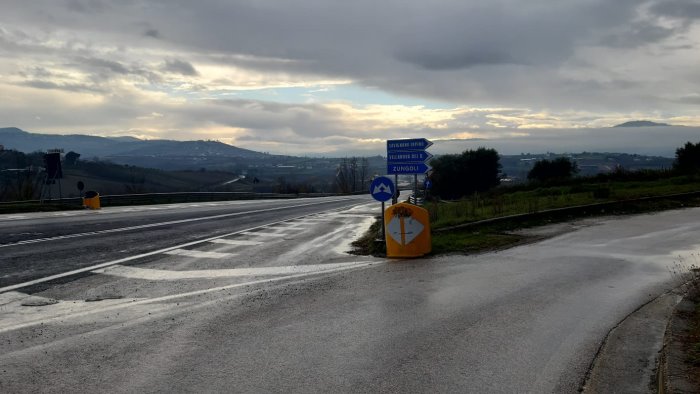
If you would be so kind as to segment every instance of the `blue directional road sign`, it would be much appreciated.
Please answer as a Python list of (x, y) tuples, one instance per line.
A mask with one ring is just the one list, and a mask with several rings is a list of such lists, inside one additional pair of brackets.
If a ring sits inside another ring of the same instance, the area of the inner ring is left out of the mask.
[(412, 150), (414, 151), (406, 150), (401, 151), (388, 151), (387, 156), (387, 162), (391, 164), (392, 163), (422, 163), (428, 160), (434, 156), (426, 151), (418, 150)]
[(431, 169), (425, 162), (433, 156), (424, 150), (429, 147), (434, 143), (424, 138), (412, 139), (387, 140), (387, 173), (396, 175), (401, 174), (420, 174), (425, 173)]
[(424, 185), (425, 189), (431, 189), (432, 187), (432, 181), (429, 179), (427, 179), (424, 181)]
[(382, 202), (388, 201), (393, 198), (394, 192), (394, 185), (391, 179), (384, 177), (378, 177), (373, 180), (370, 186), (370, 193), (375, 200)]
[(427, 172), (433, 168), (424, 163), (396, 163), (394, 164), (388, 164), (388, 174), (423, 174)]
[(387, 152), (409, 150), (424, 150), (433, 145), (432, 142), (424, 138), (420, 138), (416, 139), (407, 139), (391, 140), (387, 140)]

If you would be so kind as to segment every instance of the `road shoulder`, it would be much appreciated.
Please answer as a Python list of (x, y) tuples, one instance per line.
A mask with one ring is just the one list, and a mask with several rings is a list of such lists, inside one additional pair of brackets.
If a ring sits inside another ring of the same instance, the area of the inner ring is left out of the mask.
[(641, 307), (629, 315), (610, 331), (598, 352), (586, 377), (583, 389), (583, 393), (640, 392), (656, 391), (657, 382), (656, 369), (664, 342), (664, 335), (675, 308), (682, 299), (682, 295), (674, 291), (664, 294)]
[(697, 337), (692, 337), (697, 329), (695, 319), (697, 319), (696, 312), (697, 304), (700, 298), (700, 291), (696, 288), (678, 304), (670, 321), (666, 333), (665, 343), (661, 366), (661, 381), (663, 385), (659, 392), (674, 393), (696, 393), (700, 391), (698, 384), (700, 379), (697, 374), (699, 369), (698, 365), (694, 365), (689, 361), (690, 355), (690, 348), (694, 342), (697, 343)]

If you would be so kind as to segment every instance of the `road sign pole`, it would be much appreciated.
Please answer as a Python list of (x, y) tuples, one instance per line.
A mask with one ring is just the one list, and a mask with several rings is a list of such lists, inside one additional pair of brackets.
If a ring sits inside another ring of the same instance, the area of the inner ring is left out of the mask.
[(417, 205), (418, 205), (418, 198), (417, 193), (418, 189), (417, 184), (417, 174), (414, 174), (414, 204)]
[(392, 200), (392, 204), (394, 204), (398, 203), (399, 188), (398, 185), (398, 174), (395, 174), (394, 184), (395, 186), (395, 195)]
[(382, 239), (381, 237), (382, 242), (385, 242), (386, 237), (385, 228), (385, 203), (383, 200), (381, 203), (381, 220), (382, 230), (381, 235), (382, 233)]

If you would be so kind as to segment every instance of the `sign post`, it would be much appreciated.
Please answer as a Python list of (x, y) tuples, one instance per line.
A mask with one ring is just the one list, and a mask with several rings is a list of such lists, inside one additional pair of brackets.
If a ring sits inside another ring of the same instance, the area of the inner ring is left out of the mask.
[(370, 193), (375, 200), (380, 201), (382, 205), (381, 209), (382, 215), (382, 240), (385, 240), (385, 219), (384, 215), (385, 213), (385, 202), (393, 198), (395, 193), (395, 186), (389, 178), (385, 177), (376, 177), (372, 182), (370, 186)]
[(419, 138), (415, 139), (387, 140), (387, 173), (395, 175), (396, 183), (398, 188), (398, 174), (414, 174), (414, 203), (417, 203), (417, 175), (426, 173), (432, 169), (426, 162), (434, 156), (424, 150), (433, 145), (432, 142), (424, 138)]

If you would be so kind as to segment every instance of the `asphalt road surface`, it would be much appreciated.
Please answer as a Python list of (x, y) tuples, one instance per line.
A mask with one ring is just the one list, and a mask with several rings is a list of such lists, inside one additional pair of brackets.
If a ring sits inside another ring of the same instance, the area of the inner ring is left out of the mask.
[(64, 272), (168, 247), (180, 243), (204, 239), (313, 213), (369, 201), (369, 196), (351, 196), (307, 199), (234, 201), (105, 208), (97, 211), (75, 211), (0, 215), (0, 288)]
[[(98, 231), (158, 222), (162, 219), (135, 221), (142, 213), (113, 225), (96, 219), (88, 224), (99, 233), (25, 243), (61, 228), (66, 237), (77, 229), (63, 229), (68, 218), (1, 218), (3, 235), (13, 233), (12, 245), (2, 241), (0, 267), (5, 286), (0, 292), (0, 392), (577, 392), (605, 335), (628, 314), (678, 283), (674, 268), (695, 263), (700, 246), (700, 208), (631, 217), (603, 219), (540, 229), (556, 236), (548, 240), (495, 253), (395, 261), (348, 255), (349, 242), (360, 235), (378, 212), (378, 204), (356, 197), (290, 213), (283, 208), (235, 227), (250, 214), (105, 233)], [(51, 282), (7, 289), (23, 281), (58, 272), (65, 263), (66, 271), (82, 266), (88, 273)], [(181, 218), (194, 218), (253, 208), (232, 206), (211, 212), (194, 212)], [(254, 210), (264, 211), (282, 202), (257, 202)], [(69, 218), (79, 224), (96, 214)], [(39, 276), (31, 272), (51, 266)]]

